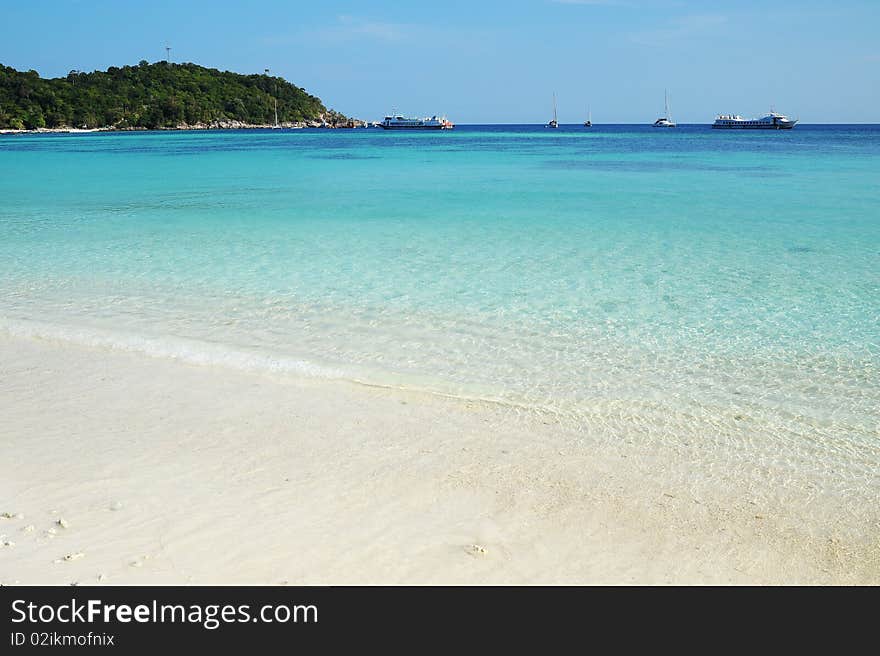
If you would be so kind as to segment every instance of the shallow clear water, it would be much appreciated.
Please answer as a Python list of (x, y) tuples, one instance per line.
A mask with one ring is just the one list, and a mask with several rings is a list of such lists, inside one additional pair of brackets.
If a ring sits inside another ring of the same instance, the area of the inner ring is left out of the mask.
[(353, 379), (502, 401), (518, 408), (554, 413), (588, 427), (604, 426), (612, 440), (622, 424), (652, 440), (762, 442), (749, 446), (774, 459), (780, 451), (809, 460), (816, 448), (852, 455), (862, 476), (873, 476), (880, 417), (880, 126), (804, 126), (781, 132), (725, 132), (694, 126), (662, 131), (633, 126), (566, 127), (556, 131), (533, 127), (462, 127), (443, 133), (388, 133), (378, 130), (129, 133), (0, 137), (0, 322), (9, 332), (61, 338), (205, 362)]

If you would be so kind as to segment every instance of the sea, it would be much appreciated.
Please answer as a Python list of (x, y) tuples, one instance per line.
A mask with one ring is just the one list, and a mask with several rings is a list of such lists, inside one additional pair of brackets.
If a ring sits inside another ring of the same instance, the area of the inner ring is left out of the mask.
[(562, 421), (599, 441), (640, 440), (647, 446), (716, 445), (744, 463), (767, 468), (780, 461), (814, 470), (840, 488), (876, 489), (880, 451), (880, 125), (800, 125), (789, 131), (717, 131), (704, 124), (663, 130), (631, 125), (560, 126), (474, 125), (441, 132), (386, 132), (379, 129), (319, 130), (174, 131), (0, 136), (0, 332), (277, 375), (346, 380), (499, 404), (515, 412)]

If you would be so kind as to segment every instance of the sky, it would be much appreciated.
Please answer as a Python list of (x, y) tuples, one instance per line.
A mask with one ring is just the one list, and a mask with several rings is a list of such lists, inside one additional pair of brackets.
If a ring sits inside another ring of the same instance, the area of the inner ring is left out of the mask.
[(446, 114), (457, 123), (544, 123), (552, 117), (553, 94), (557, 94), (560, 123), (582, 122), (590, 108), (594, 123), (650, 123), (663, 113), (664, 88), (669, 90), (672, 118), (681, 123), (710, 123), (718, 112), (760, 116), (772, 107), (807, 123), (880, 122), (880, 0), (801, 0), (797, 2), (662, 0), (357, 1), (188, 1), (153, 0), (143, 3), (97, 0), (0, 0), (0, 63), (47, 77), (65, 76), (70, 69), (89, 70), (165, 59), (165, 45), (171, 45), (171, 59), (245, 73), (261, 72), (267, 68), (321, 98), (327, 106), (351, 116), (375, 121), (391, 111), (414, 115)]

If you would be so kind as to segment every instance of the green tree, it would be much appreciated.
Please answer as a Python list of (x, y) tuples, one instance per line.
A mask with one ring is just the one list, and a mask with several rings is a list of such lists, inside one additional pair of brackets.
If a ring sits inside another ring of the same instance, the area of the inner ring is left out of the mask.
[[(184, 123), (206, 122), (216, 120), (234, 120), (254, 124), (265, 123), (274, 112), (274, 103), (277, 98), (279, 121), (313, 120), (328, 113), (320, 99), (281, 78), (264, 75), (244, 75), (202, 67), (191, 63), (175, 64), (141, 62), (135, 66), (110, 67), (106, 72), (98, 71), (87, 73), (73, 69), (63, 78), (43, 79), (34, 71), (22, 72), (0, 64), (0, 128), (76, 126), (101, 127), (169, 127)], [(332, 118), (339, 123), (347, 121), (343, 115), (334, 112)]]

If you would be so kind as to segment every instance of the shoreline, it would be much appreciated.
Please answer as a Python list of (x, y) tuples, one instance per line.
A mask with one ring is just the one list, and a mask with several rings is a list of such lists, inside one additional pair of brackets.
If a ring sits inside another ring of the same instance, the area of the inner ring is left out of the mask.
[(254, 125), (246, 124), (235, 126), (210, 126), (198, 125), (156, 128), (125, 128), (105, 127), (84, 129), (68, 128), (42, 128), (31, 130), (0, 129), (0, 135), (53, 134), (82, 134), (103, 132), (108, 133), (133, 132), (195, 131), (226, 130), (312, 129), (345, 130), (366, 127), (362, 125), (350, 126), (342, 126), (299, 124), (281, 124), (280, 129), (272, 125)]
[[(276, 129), (272, 124), (243, 124), (235, 126), (220, 126), (197, 124), (174, 127), (152, 128), (127, 128), (105, 127), (82, 129), (84, 128), (41, 128), (30, 130), (0, 129), (0, 135), (55, 134), (71, 133), (126, 132), (200, 131), (221, 130), (263, 130)], [(372, 127), (366, 122), (356, 118), (353, 125), (325, 125), (314, 123), (282, 123), (280, 129), (318, 129), (343, 130), (367, 128)], [(851, 124), (821, 123), (805, 123), (798, 126), (818, 127), (861, 126), (870, 127), (880, 125), (876, 123), (855, 123)], [(543, 127), (535, 124), (509, 123), (485, 124), (475, 124), (459, 123), (457, 127), (474, 126), (511, 127)], [(650, 127), (650, 124), (636, 123), (608, 123), (604, 124), (594, 124), (594, 127), (604, 126), (619, 127)], [(679, 127), (698, 127), (711, 128), (712, 123), (679, 123)], [(580, 127), (578, 123), (561, 124), (561, 127)]]
[(235, 120), (190, 124), (183, 123), (173, 127), (163, 127), (157, 128), (104, 126), (93, 128), (76, 128), (64, 126), (51, 128), (21, 129), (0, 129), (0, 135), (33, 134), (87, 133), (104, 132), (151, 132), (174, 131), (215, 130), (254, 130), (277, 129), (354, 129), (368, 127), (367, 123), (359, 119), (352, 119), (344, 124), (334, 124), (328, 123), (323, 120), (292, 122), (281, 122), (277, 128), (272, 124), (250, 124)]
[(701, 464), (671, 450), (646, 451), (622, 434), (619, 444), (599, 444), (589, 433), (489, 404), (339, 382), (232, 370), (49, 340), (0, 335), (0, 398), (10, 411), (0, 431), (7, 455), (0, 484), (1, 583), (239, 583), (880, 583), (880, 514), (856, 522), (830, 495), (817, 494), (804, 479), (779, 496), (768, 471), (765, 484), (727, 479), (724, 472), (700, 477)]

